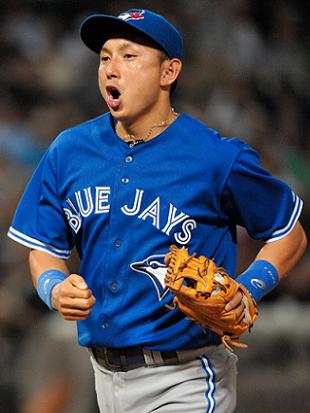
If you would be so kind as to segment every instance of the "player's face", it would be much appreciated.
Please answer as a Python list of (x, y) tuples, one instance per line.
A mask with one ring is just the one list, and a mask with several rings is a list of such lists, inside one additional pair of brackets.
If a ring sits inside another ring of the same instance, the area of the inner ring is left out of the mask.
[(160, 57), (161, 55), (159, 50), (143, 44), (137, 43), (131, 40), (120, 38), (113, 38), (105, 42), (100, 54), (99, 77), (99, 85), (101, 93), (114, 117), (121, 121), (131, 122), (136, 120), (155, 109), (160, 105), (161, 97), (161, 77), (163, 70), (163, 64)]

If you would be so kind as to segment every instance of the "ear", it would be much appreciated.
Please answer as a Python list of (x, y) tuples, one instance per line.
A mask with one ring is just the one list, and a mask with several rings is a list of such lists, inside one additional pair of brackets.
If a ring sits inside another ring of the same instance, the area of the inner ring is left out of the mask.
[(162, 69), (160, 83), (161, 86), (166, 87), (172, 85), (179, 75), (182, 67), (182, 63), (179, 59), (173, 58), (175, 59), (168, 60), (168, 59), (163, 61), (162, 64)]

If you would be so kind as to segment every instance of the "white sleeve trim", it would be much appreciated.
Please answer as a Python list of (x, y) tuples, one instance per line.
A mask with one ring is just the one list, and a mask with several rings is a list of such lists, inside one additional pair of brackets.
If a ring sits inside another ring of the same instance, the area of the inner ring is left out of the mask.
[(59, 258), (64, 259), (68, 259), (71, 254), (71, 250), (62, 250), (52, 246), (44, 243), (21, 232), (17, 230), (12, 227), (11, 226), (7, 234), (8, 237), (21, 244), (32, 249), (42, 251), (48, 253), (53, 256)]
[(295, 225), (298, 220), (302, 210), (303, 205), (303, 201), (297, 196), (294, 193), (293, 196), (295, 196), (295, 204), (293, 212), (288, 223), (285, 227), (278, 230), (274, 231), (269, 239), (264, 242), (268, 243), (273, 242), (285, 237), (286, 236), (292, 231)]

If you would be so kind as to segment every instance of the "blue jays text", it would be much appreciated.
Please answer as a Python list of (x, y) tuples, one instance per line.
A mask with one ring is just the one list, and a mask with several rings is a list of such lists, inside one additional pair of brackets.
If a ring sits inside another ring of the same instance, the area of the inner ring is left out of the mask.
[[(187, 244), (191, 239), (191, 233), (197, 226), (196, 221), (183, 212), (178, 210), (172, 203), (169, 203), (169, 209), (168, 216), (161, 216), (161, 199), (158, 195), (151, 204), (143, 205), (143, 196), (144, 190), (137, 188), (131, 205), (126, 204), (119, 209), (127, 216), (137, 216), (137, 218), (149, 222), (159, 230), (169, 236), (173, 228), (182, 222), (182, 231), (174, 233), (174, 237), (177, 242), (183, 245)], [(111, 188), (108, 186), (97, 186), (95, 187), (89, 187), (74, 193), (75, 201), (77, 206), (75, 206), (73, 199), (67, 199), (67, 203), (70, 208), (63, 208), (69, 224), (76, 234), (81, 227), (83, 218), (86, 218), (92, 214), (100, 214), (109, 213), (110, 209), (110, 200)]]

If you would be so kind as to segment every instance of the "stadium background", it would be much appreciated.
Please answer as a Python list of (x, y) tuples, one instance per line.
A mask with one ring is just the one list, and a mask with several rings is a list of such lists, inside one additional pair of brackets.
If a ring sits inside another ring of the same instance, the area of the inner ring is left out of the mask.
[[(259, 150), (263, 164), (277, 176), (287, 181), (302, 198), (305, 205), (301, 220), (309, 236), (310, 220), (310, 121), (309, 79), (310, 57), (309, 4), (300, 1), (232, 0), (155, 0), (146, 1), (13, 0), (0, 2), (1, 37), (0, 42), (0, 272), (0, 413), (96, 413), (92, 375), (87, 362), (87, 354), (76, 346), (74, 324), (62, 322), (56, 314), (48, 312), (35, 294), (30, 281), (27, 265), (27, 250), (7, 239), (6, 233), (19, 197), (35, 166), (49, 144), (61, 130), (107, 110), (98, 92), (96, 76), (98, 58), (81, 44), (78, 33), (79, 24), (84, 17), (94, 12), (117, 14), (131, 7), (144, 7), (163, 14), (181, 30), (185, 43), (185, 65), (172, 103), (177, 111), (194, 115), (225, 136), (239, 136)], [(303, 259), (276, 291), (261, 303), (261, 315), (252, 333), (245, 338), (250, 345), (248, 350), (239, 351), (239, 400), (237, 413), (305, 413), (310, 411), (309, 384), (310, 362), (310, 255), (309, 248)], [(251, 261), (260, 245), (252, 240), (239, 228), (240, 252), (239, 263), (240, 271)], [(74, 257), (71, 262), (73, 270), (78, 264)]]

